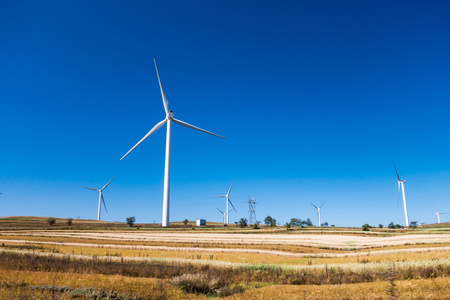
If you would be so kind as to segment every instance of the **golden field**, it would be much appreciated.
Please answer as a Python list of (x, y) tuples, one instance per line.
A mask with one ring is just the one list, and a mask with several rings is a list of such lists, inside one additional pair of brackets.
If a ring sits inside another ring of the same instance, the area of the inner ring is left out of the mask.
[(237, 299), (395, 299), (444, 299), (450, 292), (450, 226), (441, 223), (439, 227), (399, 230), (373, 229), (369, 233), (360, 231), (356, 228), (310, 228), (290, 230), (283, 228), (262, 228), (258, 231), (250, 229), (214, 227), (200, 229), (181, 225), (169, 229), (147, 226), (130, 228), (121, 223), (113, 223), (108, 228), (108, 222), (74, 220), (74, 227), (63, 226), (49, 227), (43, 218), (33, 217), (0, 218), (0, 299), (73, 299), (200, 299), (210, 297)]

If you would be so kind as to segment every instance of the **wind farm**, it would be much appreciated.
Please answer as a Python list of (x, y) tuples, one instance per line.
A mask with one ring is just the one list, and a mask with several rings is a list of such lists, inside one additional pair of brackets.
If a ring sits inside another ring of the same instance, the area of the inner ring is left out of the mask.
[(444, 38), (450, 26), (450, 5), (444, 2), (352, 1), (243, 2), (211, 1), (56, 2), (49, 5), (19, 0), (0, 3), (2, 30), (0, 97), (1, 101), (0, 194), (0, 299), (424, 299), (444, 299), (450, 292), (450, 221), (448, 217), (450, 190), (449, 90), (450, 40)]

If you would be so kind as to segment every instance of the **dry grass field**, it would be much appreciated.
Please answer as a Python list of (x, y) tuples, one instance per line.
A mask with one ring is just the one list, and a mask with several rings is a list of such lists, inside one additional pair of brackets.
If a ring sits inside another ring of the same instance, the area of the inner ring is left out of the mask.
[(46, 218), (32, 217), (0, 218), (0, 299), (203, 299), (209, 297), (237, 299), (446, 299), (450, 292), (450, 224), (442, 224), (415, 229), (373, 229), (367, 233), (358, 228), (297, 228), (289, 231), (284, 227), (253, 229), (221, 226), (197, 228), (179, 223), (170, 228), (162, 228), (153, 224), (139, 224), (131, 228), (123, 223), (86, 220), (74, 220), (70, 227), (62, 219), (57, 219), (56, 225), (48, 226)]

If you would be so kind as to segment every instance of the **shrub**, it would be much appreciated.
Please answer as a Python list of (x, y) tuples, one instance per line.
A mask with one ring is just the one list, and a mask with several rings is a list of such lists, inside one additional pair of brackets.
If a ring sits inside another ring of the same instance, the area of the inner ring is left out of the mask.
[(372, 227), (368, 224), (364, 224), (362, 227), (362, 230), (365, 231), (369, 231), (369, 228)]
[(68, 220), (67, 218), (66, 224), (69, 226), (71, 226), (73, 222), (73, 218), (69, 218)]
[(56, 219), (52, 217), (50, 217), (45, 221), (51, 226), (56, 223)]
[(248, 223), (247, 225), (247, 219), (245, 218), (241, 218), (240, 221), (234, 223), (240, 226), (242, 228), (243, 228), (247, 227)]

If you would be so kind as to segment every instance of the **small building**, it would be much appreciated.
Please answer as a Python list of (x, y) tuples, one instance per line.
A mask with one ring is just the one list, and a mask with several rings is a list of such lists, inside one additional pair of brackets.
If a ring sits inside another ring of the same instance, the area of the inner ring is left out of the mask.
[(196, 226), (206, 226), (206, 220), (204, 219), (197, 219), (196, 224)]

